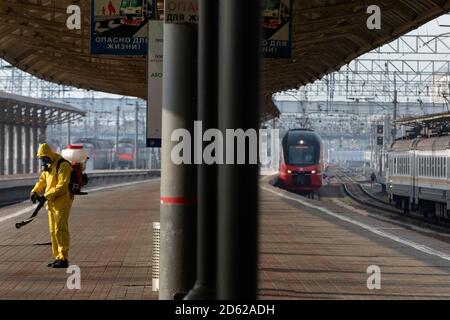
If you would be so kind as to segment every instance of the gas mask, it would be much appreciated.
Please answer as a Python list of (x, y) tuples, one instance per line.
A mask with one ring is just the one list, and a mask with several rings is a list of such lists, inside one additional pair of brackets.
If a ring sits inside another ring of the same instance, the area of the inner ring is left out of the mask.
[(52, 163), (51, 159), (47, 157), (42, 157), (44, 158), (40, 158), (42, 171), (46, 171), (48, 172), (50, 171), (51, 163)]

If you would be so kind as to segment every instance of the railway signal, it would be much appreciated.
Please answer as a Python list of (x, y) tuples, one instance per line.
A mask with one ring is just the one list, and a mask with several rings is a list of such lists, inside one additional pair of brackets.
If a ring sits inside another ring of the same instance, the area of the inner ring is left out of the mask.
[(384, 126), (382, 125), (377, 125), (377, 134), (381, 134), (380, 135), (384, 134)]
[(382, 146), (383, 144), (383, 137), (377, 137), (377, 144), (378, 146)]

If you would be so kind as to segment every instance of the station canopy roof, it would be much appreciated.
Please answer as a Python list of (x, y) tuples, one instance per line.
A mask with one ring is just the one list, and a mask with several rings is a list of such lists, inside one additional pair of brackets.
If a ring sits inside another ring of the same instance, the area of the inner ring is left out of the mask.
[(0, 91), (0, 123), (15, 124), (29, 124), (31, 123), (44, 125), (59, 124), (79, 119), (87, 114), (84, 111), (66, 104), (53, 102), (51, 101), (26, 97)]
[[(293, 0), (293, 50), (291, 59), (265, 59), (263, 70), (264, 75), (263, 88), (265, 99), (264, 115), (273, 116), (278, 112), (271, 99), (272, 93), (297, 88), (302, 85), (312, 82), (338, 69), (355, 58), (396, 38), (441, 15), (450, 11), (450, 0)], [(139, 56), (134, 57), (91, 55), (89, 48), (89, 1), (61, 0), (0, 0), (0, 57), (17, 67), (40, 78), (53, 82), (76, 87), (144, 98), (147, 96), (146, 83), (147, 70), (145, 57)], [(67, 7), (72, 4), (79, 4), (84, 14), (82, 30), (68, 30), (66, 26)], [(366, 23), (369, 16), (366, 11), (368, 5), (377, 5), (381, 8), (382, 18), (382, 30), (368, 30)]]

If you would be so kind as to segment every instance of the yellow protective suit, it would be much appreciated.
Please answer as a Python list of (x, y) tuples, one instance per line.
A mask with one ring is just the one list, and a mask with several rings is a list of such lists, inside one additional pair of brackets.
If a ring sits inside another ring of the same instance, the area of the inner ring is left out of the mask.
[(51, 161), (50, 171), (43, 171), (40, 176), (39, 180), (32, 191), (44, 195), (47, 201), (49, 225), (52, 247), (52, 254), (55, 259), (68, 260), (68, 255), (70, 243), (70, 237), (68, 223), (71, 208), (73, 200), (73, 196), (69, 190), (69, 186), (72, 168), (70, 164), (66, 162), (61, 163), (58, 172), (56, 172), (58, 162), (62, 157), (58, 154), (52, 151), (48, 144), (41, 144), (38, 150), (37, 157), (49, 157)]

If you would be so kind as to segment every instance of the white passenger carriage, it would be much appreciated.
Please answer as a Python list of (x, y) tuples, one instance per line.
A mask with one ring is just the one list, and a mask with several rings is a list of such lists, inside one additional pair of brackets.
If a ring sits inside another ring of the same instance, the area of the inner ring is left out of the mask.
[(395, 202), (396, 206), (404, 210), (404, 212), (414, 211), (418, 211), (426, 217), (450, 218), (450, 173), (449, 167), (450, 149), (450, 136), (440, 136), (442, 137), (424, 138), (418, 138), (411, 140), (399, 140), (392, 144), (388, 154), (389, 168), (388, 175), (390, 199)]

